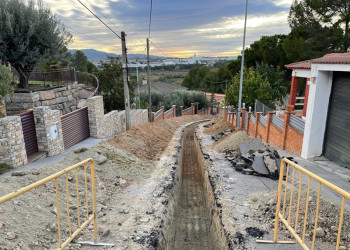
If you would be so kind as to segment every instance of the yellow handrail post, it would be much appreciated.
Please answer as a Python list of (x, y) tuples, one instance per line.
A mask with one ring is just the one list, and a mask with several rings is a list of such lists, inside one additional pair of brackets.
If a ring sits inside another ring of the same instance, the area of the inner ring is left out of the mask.
[(97, 223), (96, 206), (96, 200), (95, 183), (95, 174), (94, 167), (94, 163), (93, 161), (89, 164), (91, 164), (91, 175), (92, 193), (92, 198), (93, 208), (93, 212), (94, 220), (93, 218), (94, 234), (94, 241), (97, 241)]
[(279, 217), (278, 215), (280, 211), (281, 196), (282, 190), (282, 186), (284, 171), (284, 162), (282, 161), (281, 160), (280, 171), (279, 181), (277, 194), (276, 211), (275, 220), (274, 233), (273, 242), (277, 242), (278, 233)]

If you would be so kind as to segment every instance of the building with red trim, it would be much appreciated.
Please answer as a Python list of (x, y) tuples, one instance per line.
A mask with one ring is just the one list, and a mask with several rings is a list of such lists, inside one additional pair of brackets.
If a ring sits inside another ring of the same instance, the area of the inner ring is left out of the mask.
[(306, 85), (302, 117), (305, 121), (305, 125), (301, 155), (304, 158), (311, 158), (322, 155), (342, 165), (350, 166), (350, 53), (332, 53), (316, 59), (289, 64), (285, 67), (292, 70), (292, 78), (290, 92), (289, 105), (297, 105), (297, 92), (298, 82), (300, 78), (304, 79)]

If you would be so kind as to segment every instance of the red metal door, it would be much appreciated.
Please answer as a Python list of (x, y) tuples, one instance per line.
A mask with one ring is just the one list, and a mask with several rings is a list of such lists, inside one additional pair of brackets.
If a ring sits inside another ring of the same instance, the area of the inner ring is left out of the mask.
[(61, 118), (63, 138), (64, 144), (65, 149), (66, 149), (90, 137), (89, 123), (88, 116), (88, 111), (86, 106), (85, 108), (79, 109), (75, 111), (62, 116)]
[(38, 146), (36, 134), (35, 124), (33, 111), (31, 111), (20, 114), (23, 131), (25, 145), (27, 156), (27, 157), (33, 154), (38, 152)]

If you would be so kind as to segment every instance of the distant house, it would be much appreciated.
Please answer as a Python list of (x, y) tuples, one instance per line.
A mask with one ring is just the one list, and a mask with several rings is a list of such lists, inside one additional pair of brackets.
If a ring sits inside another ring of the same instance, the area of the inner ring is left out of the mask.
[(335, 53), (328, 54), (320, 58), (286, 65), (287, 68), (293, 70), (292, 75), (289, 104), (295, 106), (297, 98), (297, 86), (299, 77), (305, 79), (306, 86), (303, 113), (302, 115), (305, 121), (305, 125), (301, 155), (304, 158), (311, 158), (322, 155), (329, 159), (342, 165), (350, 166), (350, 53)]

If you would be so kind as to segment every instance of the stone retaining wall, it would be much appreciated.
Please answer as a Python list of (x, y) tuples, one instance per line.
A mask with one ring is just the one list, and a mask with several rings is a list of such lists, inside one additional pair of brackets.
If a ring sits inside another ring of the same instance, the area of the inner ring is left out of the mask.
[(9, 165), (12, 167), (18, 167), (28, 163), (27, 156), (25, 147), (22, 127), (21, 118), (18, 116), (8, 116), (0, 119), (0, 164), (4, 163)]
[[(104, 114), (104, 105), (102, 96), (97, 96), (87, 99), (88, 113), (89, 118), (90, 136), (94, 138), (106, 138), (114, 136), (122, 132), (124, 132), (126, 127), (125, 122), (125, 111), (117, 112), (119, 111), (113, 111), (107, 114)], [(147, 110), (139, 109), (141, 110), (131, 110), (130, 112), (131, 126), (142, 124), (148, 122), (148, 115)]]
[(49, 106), (53, 110), (60, 110), (62, 114), (66, 114), (71, 112), (77, 109), (77, 105), (79, 100), (79, 91), (77, 82), (75, 82), (61, 87), (49, 90), (27, 93), (15, 93), (12, 95), (6, 97), (6, 105), (7, 115), (15, 115), (40, 106)]

